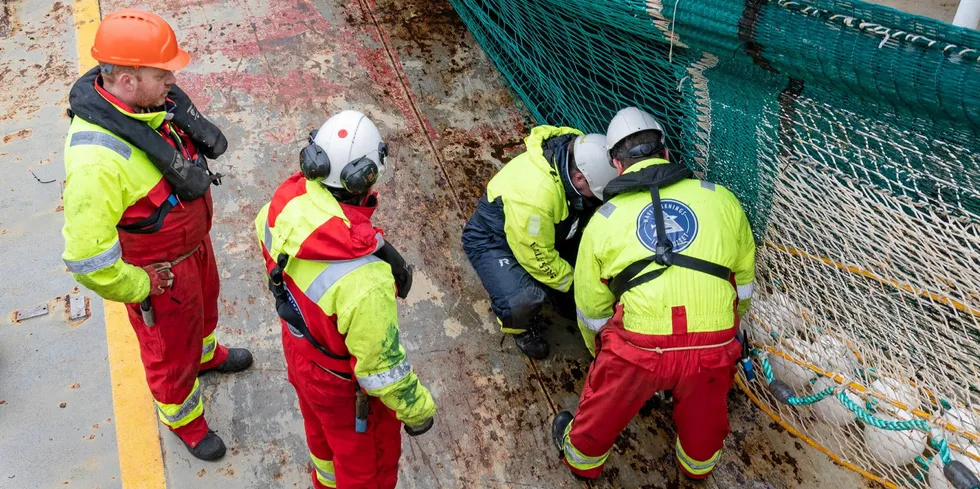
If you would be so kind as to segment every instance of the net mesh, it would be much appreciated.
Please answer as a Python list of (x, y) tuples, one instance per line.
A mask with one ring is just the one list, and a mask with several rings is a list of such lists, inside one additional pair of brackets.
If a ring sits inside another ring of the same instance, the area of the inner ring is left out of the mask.
[[(451, 0), (459, 15), (539, 123), (572, 126), (599, 133), (619, 108), (635, 104), (664, 121), (673, 158), (687, 164), (702, 177), (726, 185), (741, 198), (759, 242), (756, 300), (746, 323), (758, 352), (757, 371), (767, 367), (800, 398), (832, 387), (833, 395), (810, 404), (791, 406), (776, 400), (763, 376), (750, 382), (740, 374), (739, 385), (769, 414), (838, 461), (888, 486), (945, 488), (939, 446), (947, 440), (953, 457), (980, 474), (980, 219), (980, 33), (858, 1), (716, 0)], [(887, 430), (871, 424), (921, 418), (926, 429)], [(864, 417), (841, 402), (840, 393), (867, 413)]]

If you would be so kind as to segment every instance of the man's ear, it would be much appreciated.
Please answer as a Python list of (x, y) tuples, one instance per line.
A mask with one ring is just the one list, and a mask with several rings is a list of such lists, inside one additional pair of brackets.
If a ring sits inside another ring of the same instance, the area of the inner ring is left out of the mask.
[(622, 175), (624, 172), (625, 168), (623, 164), (617, 159), (613, 159), (612, 162), (613, 166), (617, 169), (618, 175)]
[(135, 72), (127, 71), (118, 74), (116, 80), (116, 85), (122, 87), (126, 91), (132, 93), (136, 91), (138, 83)]
[(583, 196), (588, 197), (592, 197), (593, 195), (587, 179), (584, 174), (580, 171), (575, 171), (571, 176), (571, 181), (573, 185)]

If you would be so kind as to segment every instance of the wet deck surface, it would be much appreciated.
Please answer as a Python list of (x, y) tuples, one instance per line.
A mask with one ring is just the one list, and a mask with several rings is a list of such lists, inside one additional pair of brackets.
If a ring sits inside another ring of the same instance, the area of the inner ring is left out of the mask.
[[(485, 293), (460, 248), (459, 233), (493, 172), (524, 148), (522, 140), (532, 124), (447, 2), (432, 0), (247, 0), (141, 1), (101, 0), (102, 14), (132, 5), (151, 10), (170, 20), (194, 62), (178, 75), (178, 82), (229, 137), (230, 150), (212, 165), (226, 175), (223, 186), (214, 189), (216, 214), (213, 234), (222, 282), (219, 340), (230, 346), (250, 346), (257, 360), (252, 370), (232, 377), (203, 377), (208, 422), (229, 444), (228, 456), (216, 464), (193, 460), (174, 436), (160, 432), (168, 488), (309, 488), (308, 457), (294, 392), (287, 382), (278, 326), (266, 285), (252, 221), (278, 184), (297, 169), (298, 153), (308, 132), (339, 109), (354, 108), (366, 113), (379, 125), (395, 163), (394, 176), (383, 189), (377, 221), (417, 270), (411, 297), (399, 304), (403, 342), (420, 377), (435, 395), (439, 410), (433, 431), (404, 441), (399, 488), (633, 488), (682, 487), (673, 460), (673, 430), (668, 408), (651, 403), (620, 437), (601, 480), (589, 485), (576, 481), (561, 464), (549, 439), (550, 419), (557, 410), (575, 408), (590, 358), (572, 322), (548, 319), (553, 358), (530, 363), (496, 329)], [(11, 183), (0, 199), (0, 252), (5, 272), (27, 280), (3, 282), (0, 305), (9, 312), (68, 293), (75, 284), (60, 262), (62, 242), (59, 186), (37, 184), (27, 170), (61, 181), (64, 177), (60, 152), (68, 122), (62, 114), (75, 71), (70, 3), (3, 1), (12, 13), (0, 31), (3, 55), (0, 133), (27, 135), (5, 137), (0, 156)], [(0, 488), (120, 487), (101, 300), (94, 298), (91, 319), (74, 327), (53, 316), (0, 327)], [(864, 482), (775, 428), (739, 391), (731, 394), (733, 431), (715, 475), (701, 487), (864, 487)], [(66, 413), (57, 400), (81, 377), (81, 411)], [(47, 432), (72, 435), (50, 448), (33, 448)], [(76, 432), (95, 429), (97, 440), (73, 441)], [(107, 418), (101, 429), (88, 427)]]

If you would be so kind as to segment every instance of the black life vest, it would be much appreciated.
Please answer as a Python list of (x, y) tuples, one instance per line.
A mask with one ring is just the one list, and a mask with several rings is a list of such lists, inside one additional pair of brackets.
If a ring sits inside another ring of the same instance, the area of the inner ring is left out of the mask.
[(199, 153), (197, 158), (189, 160), (179, 151), (167, 143), (159, 134), (146, 124), (123, 114), (96, 91), (95, 84), (102, 68), (95, 67), (82, 76), (71, 88), (69, 96), (69, 117), (77, 116), (88, 122), (95, 124), (120, 137), (145, 152), (153, 164), (170, 184), (176, 197), (184, 201), (191, 201), (203, 197), (212, 183), (219, 186), (221, 175), (210, 171), (207, 164), (207, 158), (215, 159), (226, 151), (228, 143), (220, 129), (200, 114), (187, 95), (175, 84), (167, 97), (173, 101), (174, 111), (167, 115), (174, 124), (190, 137)]

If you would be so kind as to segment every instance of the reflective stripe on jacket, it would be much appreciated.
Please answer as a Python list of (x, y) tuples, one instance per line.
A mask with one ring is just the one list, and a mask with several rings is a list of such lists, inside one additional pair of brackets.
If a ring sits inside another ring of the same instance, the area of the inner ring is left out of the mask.
[[(284, 271), (284, 280), (314, 338), (336, 355), (350, 355), (351, 359), (343, 372), (352, 372), (362, 388), (371, 395), (379, 397), (404, 422), (410, 425), (419, 424), (435, 414), (435, 405), (430, 393), (419, 381), (400, 342), (394, 280), (390, 266), (372, 254), (384, 244), (381, 230), (372, 226), (370, 220), (374, 208), (339, 204), (326, 188), (317, 182), (305, 180), (298, 172), (278, 188), (271, 202), (262, 208), (255, 221), (257, 236), (262, 248), (268, 271), (274, 266), (273, 259), (283, 252), (291, 257)], [(298, 348), (308, 353), (311, 361), (322, 362), (326, 358), (284, 324), (284, 348)]]

